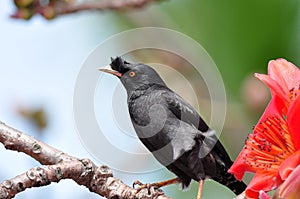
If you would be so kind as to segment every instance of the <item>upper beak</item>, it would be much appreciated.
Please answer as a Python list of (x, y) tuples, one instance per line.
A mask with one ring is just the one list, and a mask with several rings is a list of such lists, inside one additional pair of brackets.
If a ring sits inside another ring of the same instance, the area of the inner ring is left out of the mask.
[(102, 67), (96, 68), (99, 70), (103, 72), (108, 73), (114, 75), (118, 77), (121, 77), (123, 75), (121, 73), (117, 71), (112, 69), (111, 66), (105, 66), (107, 67)]

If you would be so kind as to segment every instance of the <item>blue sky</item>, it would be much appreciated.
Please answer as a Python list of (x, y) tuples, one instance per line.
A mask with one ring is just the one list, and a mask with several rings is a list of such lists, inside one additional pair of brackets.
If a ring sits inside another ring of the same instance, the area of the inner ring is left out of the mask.
[[(73, 118), (73, 108), (72, 106), (74, 86), (79, 69), (87, 56), (96, 46), (100, 42), (113, 32), (113, 26), (108, 26), (109, 20), (108, 14), (99, 14), (89, 13), (72, 16), (63, 17), (52, 21), (46, 21), (38, 16), (29, 21), (26, 21), (10, 19), (9, 16), (13, 11), (12, 1), (0, 1), (0, 27), (1, 31), (0, 36), (0, 66), (1, 70), (0, 85), (0, 120), (28, 134), (35, 136), (49, 144), (72, 155), (79, 157), (91, 157), (82, 146), (78, 138)], [(59, 184), (52, 185), (41, 189), (33, 189), (20, 194), (15, 198), (37, 198), (41, 196), (51, 198), (82, 198), (88, 194), (89, 198), (97, 197), (84, 188), (74, 185), (74, 183), (66, 181)], [(25, 155), (7, 151), (1, 144), (0, 149), (1, 164), (0, 181), (10, 178), (23, 172), (30, 168), (39, 165), (34, 161)], [(27, 106), (31, 107), (40, 106), (44, 106), (49, 116), (50, 123), (48, 128), (44, 131), (42, 136), (38, 135), (35, 128), (27, 124), (29, 123), (15, 113), (18, 106)], [(99, 27), (94, 27), (96, 23)]]
[[(47, 21), (38, 16), (28, 21), (17, 20), (9, 18), (14, 9), (11, 1), (0, 1), (0, 27), (1, 31), (0, 38), (0, 67), (1, 71), (0, 82), (0, 120), (13, 127), (35, 137), (73, 156), (92, 159), (97, 164), (106, 164), (95, 159), (88, 153), (81, 143), (77, 132), (73, 114), (73, 94), (77, 76), (85, 60), (97, 45), (113, 34), (117, 33), (117, 29), (112, 24), (112, 18), (110, 13), (85, 13), (62, 17), (51, 21)], [(17, 195), (16, 199), (33, 198), (100, 198), (94, 194), (70, 181), (63, 181), (58, 184), (55, 183), (43, 188), (34, 188)], [(23, 154), (6, 150), (0, 145), (1, 166), (0, 171), (0, 181), (11, 178), (31, 168), (39, 165), (36, 161)], [(18, 106), (31, 107), (43, 106), (49, 117), (49, 125), (41, 136), (35, 128), (17, 114), (16, 110)], [(161, 180), (174, 176), (172, 174), (164, 178), (165, 173), (161, 170), (155, 175), (148, 173), (142, 175), (125, 173), (118, 171), (114, 171), (115, 176), (121, 178), (125, 183), (130, 184), (136, 179), (146, 182), (157, 181), (157, 174)], [(109, 76), (106, 81), (116, 85), (118, 80)], [(106, 113), (102, 113), (102, 117), (113, 117), (111, 110), (107, 110)], [(128, 149), (134, 152), (135, 146), (128, 144)], [(137, 148), (141, 148), (141, 143), (133, 141)], [(124, 164), (132, 164), (132, 159), (131, 162), (124, 162)], [(139, 166), (143, 167), (144, 161), (138, 160), (143, 163)], [(118, 131), (118, 127), (114, 127), (114, 131)], [(122, 157), (111, 157), (117, 159)], [(108, 63), (110, 58), (106, 58)], [(116, 140), (119, 144), (121, 140)], [(102, 101), (106, 103), (107, 99)]]

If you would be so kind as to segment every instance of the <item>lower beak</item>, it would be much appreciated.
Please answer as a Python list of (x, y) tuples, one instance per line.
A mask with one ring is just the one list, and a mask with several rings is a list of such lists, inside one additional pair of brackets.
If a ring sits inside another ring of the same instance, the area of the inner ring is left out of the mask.
[(109, 66), (102, 68), (96, 68), (99, 70), (103, 72), (108, 73), (114, 75), (118, 77), (122, 77), (122, 74), (119, 72), (115, 70), (114, 70)]

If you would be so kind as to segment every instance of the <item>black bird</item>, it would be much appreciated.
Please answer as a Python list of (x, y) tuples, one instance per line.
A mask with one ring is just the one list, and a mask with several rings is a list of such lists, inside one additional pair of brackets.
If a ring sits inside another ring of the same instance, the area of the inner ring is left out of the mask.
[(245, 190), (246, 186), (243, 182), (236, 180), (235, 177), (227, 172), (232, 164), (230, 157), (216, 136), (214, 131), (209, 128), (193, 107), (182, 98), (170, 89), (167, 86), (155, 70), (149, 66), (144, 64), (133, 64), (129, 63), (120, 57), (116, 57), (111, 63), (109, 69), (100, 68), (99, 70), (115, 75), (120, 79), (127, 92), (128, 108), (133, 126), (138, 136), (141, 141), (155, 157), (158, 161), (177, 176), (177, 178), (152, 184), (158, 187), (164, 186), (169, 184), (180, 183), (183, 189), (189, 187), (192, 179), (200, 183), (197, 198), (201, 198), (203, 182), (206, 179), (212, 179), (226, 186), (236, 194), (240, 194)]

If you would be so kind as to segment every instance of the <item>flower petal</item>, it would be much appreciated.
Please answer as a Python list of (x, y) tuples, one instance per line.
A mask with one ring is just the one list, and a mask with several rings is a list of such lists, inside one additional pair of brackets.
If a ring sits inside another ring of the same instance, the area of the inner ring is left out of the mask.
[(253, 178), (245, 191), (247, 198), (255, 198), (257, 199), (259, 195), (259, 192), (264, 191), (266, 192), (277, 188), (282, 182), (282, 181), (279, 176), (274, 175), (274, 173), (270, 173), (266, 172), (262, 173), (263, 172), (257, 172)]
[(274, 95), (266, 108), (264, 112), (259, 120), (257, 124), (259, 124), (261, 122), (266, 120), (267, 118), (276, 116), (281, 117), (282, 117), (282, 113), (286, 113), (286, 107), (281, 99), (276, 95)]
[(276, 98), (273, 99), (268, 106), (259, 123), (255, 126), (253, 134), (248, 135), (248, 137), (245, 143), (245, 147), (244, 147), (235, 161), (231, 167), (228, 172), (232, 174), (239, 180), (241, 180), (246, 172), (251, 172), (255, 173), (261, 170), (264, 172), (269, 172), (273, 171), (273, 176), (276, 176), (281, 162), (288, 156), (290, 155), (289, 152), (293, 151), (292, 145), (293, 145), (289, 135), (288, 128), (286, 122), (282, 116), (278, 112), (276, 107)]
[(241, 180), (242, 180), (243, 176), (244, 176), (245, 172), (255, 172), (255, 169), (248, 164), (245, 164), (244, 156), (248, 153), (249, 153), (248, 149), (247, 149), (244, 147), (235, 161), (228, 171), (230, 173), (234, 175), (236, 179)]
[(287, 114), (287, 118), (288, 128), (290, 132), (290, 135), (295, 146), (295, 149), (298, 150), (300, 149), (300, 96), (298, 96), (292, 103)]
[(284, 59), (280, 58), (280, 59), (273, 60), (269, 62), (268, 67), (268, 73), (272, 79), (276, 80), (281, 87), (286, 91), (288, 91), (292, 88), (296, 86), (298, 87), (300, 82), (300, 70), (293, 64)]
[(290, 174), (300, 163), (300, 150), (299, 150), (294, 153), (294, 154), (290, 156), (285, 160), (283, 162), (280, 166), (279, 169), (279, 173), (280, 177), (284, 180), (286, 180)]
[(269, 75), (255, 73), (254, 76), (266, 84), (270, 89), (272, 94), (272, 99), (274, 95), (280, 96), (278, 97), (286, 103), (290, 102), (289, 101), (288, 95), (286, 94), (286, 90), (283, 89), (281, 85), (280, 85), (276, 79), (272, 79)]
[(259, 199), (272, 199), (270, 197), (265, 191), (261, 190), (259, 192)]
[(268, 75), (260, 74), (255, 73), (255, 77), (264, 82), (270, 89), (272, 94), (272, 98), (276, 95), (282, 100), (285, 105), (285, 110), (281, 110), (281, 109), (278, 111), (283, 111), (284, 114), (287, 114), (284, 111), (288, 109), (291, 103), (300, 91), (300, 70), (293, 64), (289, 62), (284, 59), (276, 59), (278, 60), (273, 60), (269, 62), (268, 67)]
[(300, 177), (299, 179), (300, 173), (300, 165), (298, 165), (290, 174), (288, 177), (285, 181), (280, 188), (279, 195), (282, 198), (294, 199), (298, 199), (300, 194)]

